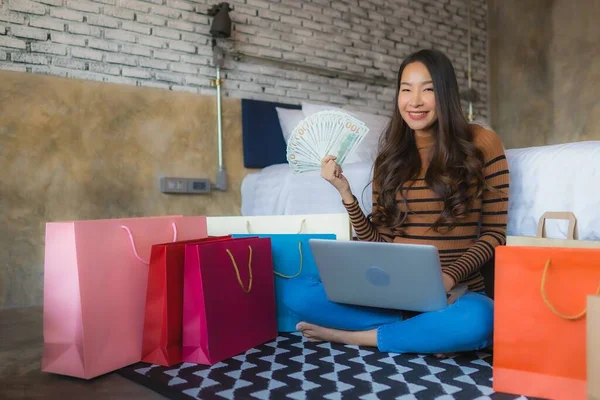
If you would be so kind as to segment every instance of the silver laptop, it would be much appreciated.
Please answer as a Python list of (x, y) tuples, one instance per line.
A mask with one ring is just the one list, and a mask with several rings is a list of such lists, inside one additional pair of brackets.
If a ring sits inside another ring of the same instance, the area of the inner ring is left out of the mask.
[(355, 305), (410, 311), (424, 312), (441, 310), (448, 305), (448, 299), (443, 284), (437, 247), (430, 245), (423, 245), (356, 241), (342, 241), (322, 239), (309, 239), (309, 244), (317, 266), (328, 299), (333, 302)]

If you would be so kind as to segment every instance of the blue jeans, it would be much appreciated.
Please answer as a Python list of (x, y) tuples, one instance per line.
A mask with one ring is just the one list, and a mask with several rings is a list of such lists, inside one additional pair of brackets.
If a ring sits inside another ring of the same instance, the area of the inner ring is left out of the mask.
[(424, 354), (457, 352), (478, 350), (491, 346), (493, 334), (493, 300), (481, 293), (469, 292), (461, 297), (451, 305), (440, 311), (421, 313), (409, 318), (403, 318), (403, 313), (399, 311), (341, 304), (332, 302), (328, 300), (321, 282), (317, 277), (300, 277), (285, 281), (283, 291), (284, 295), (283, 302), (287, 308), (298, 315), (303, 321), (325, 327), (350, 331), (361, 331), (377, 329), (377, 344), (380, 351), (396, 353), (413, 353)]

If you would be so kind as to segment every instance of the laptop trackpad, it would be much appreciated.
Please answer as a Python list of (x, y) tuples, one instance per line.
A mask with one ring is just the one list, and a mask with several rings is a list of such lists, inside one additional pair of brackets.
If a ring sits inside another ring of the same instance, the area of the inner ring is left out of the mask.
[(388, 286), (390, 283), (390, 278), (389, 274), (382, 269), (377, 267), (371, 267), (367, 269), (365, 276), (368, 282), (375, 286)]

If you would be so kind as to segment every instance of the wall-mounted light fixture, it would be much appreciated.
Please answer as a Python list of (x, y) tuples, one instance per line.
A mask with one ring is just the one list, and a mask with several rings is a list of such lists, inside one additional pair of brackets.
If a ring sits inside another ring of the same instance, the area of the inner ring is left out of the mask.
[(228, 12), (233, 10), (227, 2), (223, 2), (217, 5), (213, 5), (208, 11), (208, 15), (214, 17), (209, 32), (213, 38), (229, 38), (231, 35), (231, 20)]

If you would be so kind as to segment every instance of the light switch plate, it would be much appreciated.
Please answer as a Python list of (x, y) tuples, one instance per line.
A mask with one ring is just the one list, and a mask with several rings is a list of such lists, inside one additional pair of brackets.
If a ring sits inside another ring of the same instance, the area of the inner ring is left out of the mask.
[(160, 182), (160, 189), (162, 193), (183, 194), (201, 194), (210, 193), (212, 184), (209, 179), (203, 178), (192, 178), (170, 177), (161, 177)]

